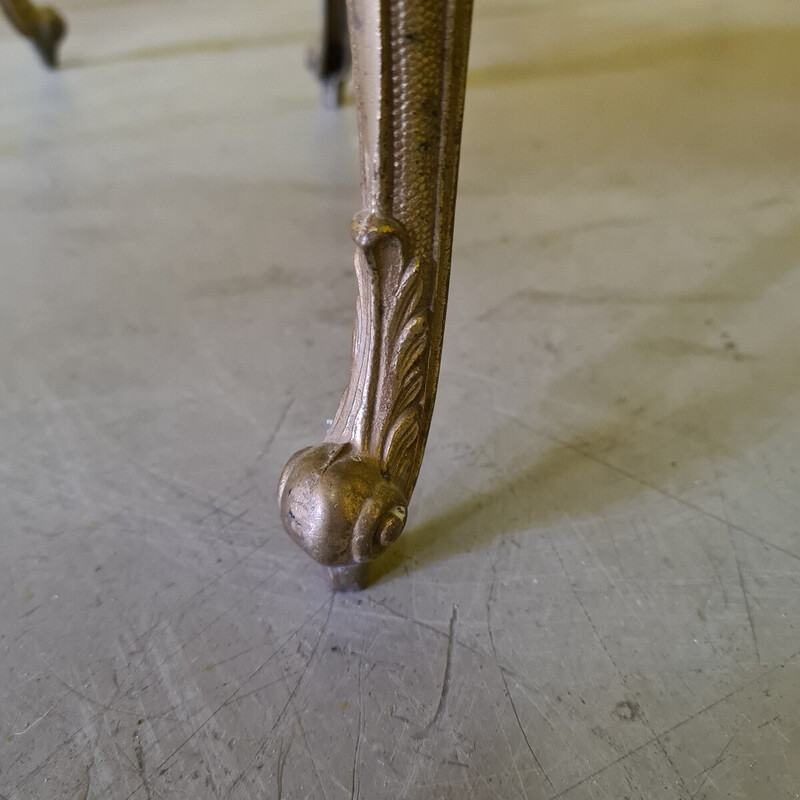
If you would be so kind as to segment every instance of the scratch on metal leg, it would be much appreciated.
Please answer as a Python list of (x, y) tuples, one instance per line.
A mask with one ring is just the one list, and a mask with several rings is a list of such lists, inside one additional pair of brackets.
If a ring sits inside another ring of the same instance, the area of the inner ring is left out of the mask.
[(454, 651), (455, 631), (457, 619), (457, 606), (453, 605), (449, 628), (449, 632), (445, 671), (440, 698), (433, 716), (428, 724), (421, 730), (413, 734), (412, 738), (417, 740), (424, 739), (439, 720), (444, 711), (451, 680)]

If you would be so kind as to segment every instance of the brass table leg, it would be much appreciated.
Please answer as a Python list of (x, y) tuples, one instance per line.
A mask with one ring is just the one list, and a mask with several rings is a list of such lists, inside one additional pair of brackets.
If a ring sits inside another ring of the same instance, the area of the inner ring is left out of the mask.
[(335, 589), (353, 589), (363, 584), (364, 565), (397, 539), (404, 528), (409, 500), (419, 472), (434, 405), (444, 330), (472, 0), (347, 0), (359, 132), (363, 209), (352, 221), (358, 292), (350, 381), (324, 443), (297, 452), (286, 464), (278, 490), (282, 520), (288, 535), (309, 555), (327, 568)]
[(48, 6), (38, 6), (26, 0), (0, 0), (0, 6), (11, 23), (19, 33), (31, 40), (46, 65), (51, 68), (55, 68), (58, 64), (58, 48), (66, 33), (67, 27), (63, 19), (56, 10)]
[(321, 38), (318, 48), (311, 52), (309, 63), (310, 67), (322, 84), (322, 93), (323, 105), (329, 108), (336, 108), (342, 104), (344, 88), (350, 71), (351, 63), (346, 6), (346, 0), (323, 0), (323, 22)]

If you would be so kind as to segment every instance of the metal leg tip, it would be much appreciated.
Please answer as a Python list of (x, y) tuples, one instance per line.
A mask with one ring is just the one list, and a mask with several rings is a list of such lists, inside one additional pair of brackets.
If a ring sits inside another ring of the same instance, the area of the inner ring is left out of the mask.
[(325, 573), (334, 591), (343, 592), (352, 592), (359, 591), (365, 588), (367, 583), (367, 564), (357, 564), (356, 565), (340, 567), (325, 567)]

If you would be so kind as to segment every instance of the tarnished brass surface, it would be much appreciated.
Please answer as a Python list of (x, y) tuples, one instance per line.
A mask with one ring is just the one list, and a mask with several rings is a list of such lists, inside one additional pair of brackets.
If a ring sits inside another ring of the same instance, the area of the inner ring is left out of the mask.
[(66, 33), (67, 27), (63, 18), (53, 7), (36, 5), (26, 0), (0, 0), (0, 6), (11, 23), (19, 33), (31, 40), (46, 65), (51, 68), (58, 66), (58, 48)]
[(367, 563), (398, 538), (406, 522), (408, 503), (419, 472), (435, 400), (445, 316), (472, 4), (470, 0), (349, 0), (348, 8), (360, 145), (363, 210), (352, 221), (358, 294), (350, 380), (324, 443), (295, 453), (284, 469), (278, 490), (282, 521), (290, 537), (312, 557), (327, 567), (340, 568)]

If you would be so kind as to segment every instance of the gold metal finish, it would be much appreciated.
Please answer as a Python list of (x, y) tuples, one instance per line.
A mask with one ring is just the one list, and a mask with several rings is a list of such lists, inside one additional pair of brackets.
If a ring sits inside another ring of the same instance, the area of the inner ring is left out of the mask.
[(418, 476), (431, 419), (438, 378), (445, 317), (472, 3), (468, 0), (348, 0), (348, 11), (360, 145), (363, 210), (352, 221), (358, 294), (350, 381), (324, 443), (295, 453), (284, 469), (278, 491), (283, 524), (291, 538), (313, 558), (328, 568), (334, 588), (358, 588), (364, 575), (357, 567), (376, 557), (401, 534), (406, 522), (408, 502)]
[(19, 33), (31, 40), (43, 61), (48, 67), (53, 68), (58, 67), (58, 48), (66, 33), (67, 29), (66, 23), (59, 13), (52, 7), (35, 5), (27, 0), (0, 0), (0, 6), (11, 23)]

